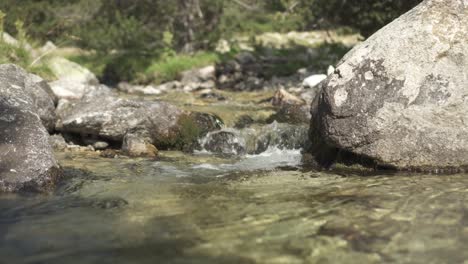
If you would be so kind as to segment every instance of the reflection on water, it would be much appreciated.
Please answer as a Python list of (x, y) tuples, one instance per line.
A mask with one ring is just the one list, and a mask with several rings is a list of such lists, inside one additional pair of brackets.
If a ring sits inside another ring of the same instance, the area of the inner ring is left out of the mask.
[(101, 158), (93, 153), (59, 153), (60, 161), (66, 169), (67, 178), (53, 195), (0, 195), (0, 263), (382, 263), (462, 263), (468, 259), (466, 248), (468, 241), (468, 175), (387, 175), (361, 176), (345, 173), (304, 171), (300, 170), (300, 151), (273, 148), (262, 154), (230, 159), (204, 154), (188, 155), (177, 152), (164, 152), (158, 161), (122, 158), (110, 159)]

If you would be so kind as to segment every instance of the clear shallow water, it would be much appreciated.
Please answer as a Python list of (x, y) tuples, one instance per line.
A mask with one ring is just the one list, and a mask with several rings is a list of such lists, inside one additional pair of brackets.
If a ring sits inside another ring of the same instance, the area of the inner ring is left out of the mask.
[(359, 176), (349, 172), (325, 172), (303, 171), (297, 167), (300, 163), (300, 151), (271, 149), (265, 153), (241, 158), (226, 159), (204, 154), (188, 155), (177, 152), (163, 152), (159, 161), (123, 158), (111, 159), (102, 158), (93, 153), (58, 153), (59, 159), (66, 170), (67, 178), (53, 195), (0, 195), (0, 263), (383, 263), (462, 263), (468, 259), (468, 175), (383, 175)]

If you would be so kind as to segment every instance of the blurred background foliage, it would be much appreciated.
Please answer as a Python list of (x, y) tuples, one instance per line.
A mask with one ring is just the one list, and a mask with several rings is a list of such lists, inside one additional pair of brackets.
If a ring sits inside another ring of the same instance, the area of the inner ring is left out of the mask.
[[(128, 81), (149, 81), (170, 79), (179, 68), (187, 68), (187, 64), (200, 64), (199, 62), (216, 62), (220, 56), (206, 53), (213, 51), (220, 39), (231, 39), (238, 36), (253, 36), (266, 32), (274, 32), (305, 31), (315, 29), (324, 29), (345, 28), (366, 37), (422, 1), (420, 0), (172, 0), (1, 0), (0, 8), (5, 14), (3, 30), (19, 39), (27, 37), (40, 45), (50, 40), (59, 46), (74, 46), (90, 52), (85, 56), (76, 56), (72, 59), (89, 67), (109, 82)], [(158, 70), (158, 76), (147, 74), (151, 69)], [(23, 56), (20, 52), (16, 52), (19, 58)], [(19, 31), (18, 20), (22, 23)]]

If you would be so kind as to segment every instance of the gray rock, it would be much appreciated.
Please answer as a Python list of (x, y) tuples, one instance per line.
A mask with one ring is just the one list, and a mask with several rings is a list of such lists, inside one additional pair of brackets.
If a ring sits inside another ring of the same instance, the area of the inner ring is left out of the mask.
[(77, 100), (82, 99), (85, 95), (94, 94), (98, 93), (101, 94), (107, 89), (106, 93), (112, 93), (109, 87), (102, 85), (93, 85), (84, 83), (80, 83), (69, 79), (60, 79), (49, 83), (52, 90), (58, 99)]
[(45, 191), (51, 189), (61, 176), (61, 171), (53, 155), (52, 149), (49, 143), (49, 135), (44, 127), (38, 114), (38, 110), (33, 100), (25, 89), (27, 74), (24, 70), (14, 65), (0, 65), (0, 191), (12, 192), (19, 191)]
[(64, 138), (61, 134), (57, 134), (55, 135), (51, 135), (49, 138), (49, 142), (53, 149), (57, 151), (63, 151), (67, 149), (68, 148), (68, 144), (66, 142)]
[(400, 169), (426, 169), (448, 167), (455, 168), (466, 167), (468, 163), (468, 70), (468, 17), (466, 0), (427, 0), (382, 29), (347, 54), (338, 65), (336, 70), (323, 84), (323, 90), (312, 105), (311, 139), (314, 144), (311, 151), (324, 166), (336, 159), (359, 161), (370, 160), (373, 164)]
[(180, 82), (184, 84), (193, 83), (203, 82), (208, 81), (213, 81), (215, 78), (215, 68), (212, 64), (211, 66), (207, 66), (202, 68), (185, 71), (181, 73), (181, 75)]
[(306, 104), (305, 100), (294, 95), (289, 93), (283, 89), (279, 89), (274, 95), (272, 101), (273, 106), (276, 108), (276, 113), (270, 117), (269, 121), (276, 121), (282, 123), (288, 123), (293, 124), (306, 123), (310, 122), (311, 117), (309, 104)]
[(55, 98), (50, 88), (44, 80), (38, 76), (28, 73), (22, 69), (19, 68), (12, 65), (4, 65), (2, 69), (5, 72), (11, 72), (15, 73), (9, 76), (9, 80), (13, 81), (19, 84), (22, 88), (32, 100), (33, 103), (37, 109), (37, 113), (40, 117), (42, 122), (49, 132), (52, 132), (54, 129), (56, 120), (55, 107)]
[(55, 124), (57, 119), (55, 111), (55, 106), (57, 99), (53, 93), (47, 82), (38, 76), (31, 74), (26, 74), (25, 79), (25, 90), (32, 99), (38, 110), (38, 113), (44, 125), (49, 132), (53, 132), (55, 128)]
[(64, 132), (70, 132), (93, 135), (106, 139), (118, 141), (122, 141), (126, 133), (131, 129), (151, 130), (155, 135), (155, 137), (160, 138), (170, 133), (170, 128), (176, 125), (179, 116), (183, 115), (183, 111), (169, 104), (161, 102), (149, 102), (123, 99), (116, 97), (88, 97), (76, 102), (70, 101), (65, 112), (58, 112), (62, 119), (62, 124), (60, 129)]
[(108, 148), (109, 147), (109, 143), (108, 143), (104, 141), (98, 141), (96, 142), (92, 145), (95, 150), (103, 150)]
[(126, 82), (122, 82), (117, 85), (117, 89), (118, 89), (123, 92), (125, 92), (131, 94), (155, 95), (163, 94), (162, 93), (163, 91), (154, 86), (150, 85), (145, 86), (141, 85), (134, 85)]
[(168, 91), (182, 88), (184, 86), (178, 81), (173, 81), (165, 83), (164, 83), (160, 85), (156, 86), (156, 89), (161, 90), (159, 91), (164, 92)]
[(65, 80), (64, 79), (72, 81), (76, 83), (95, 85), (100, 84), (97, 78), (91, 71), (84, 67), (76, 63), (61, 57), (54, 57), (47, 60), (47, 65), (52, 71), (55, 76), (59, 79)]
[(212, 132), (207, 135), (202, 141), (201, 146), (207, 151), (218, 154), (227, 155), (243, 155), (247, 152), (246, 148), (247, 148), (245, 139), (240, 135), (238, 131), (231, 129), (232, 130), (226, 129), (225, 130)]
[(57, 49), (57, 46), (51, 41), (47, 41), (40, 49), (41, 54), (46, 54), (51, 52)]
[(107, 95), (105, 96), (85, 96), (82, 100), (76, 101), (63, 101), (57, 109), (60, 119), (57, 129), (63, 132), (92, 136), (106, 140), (122, 142), (127, 133), (137, 133), (147, 135), (150, 139), (150, 143), (162, 148), (171, 147), (183, 148), (182, 144), (187, 144), (201, 136), (212, 130), (219, 129), (218, 118), (208, 114), (196, 113), (191, 113), (180, 109), (168, 103), (156, 101), (143, 101), (122, 99), (114, 96)]
[(57, 80), (49, 83), (52, 90), (59, 99), (80, 99), (89, 92), (99, 87), (99, 82), (95, 75), (89, 70), (78, 64), (61, 57), (54, 57), (46, 61), (47, 65), (52, 71), (57, 78)]
[(277, 108), (276, 113), (271, 116), (268, 120), (269, 122), (276, 121), (281, 123), (298, 124), (306, 124), (310, 122), (311, 116), (310, 111), (310, 107), (306, 104), (299, 105), (295, 104), (283, 104), (282, 106)]
[(28, 51), (28, 52), (33, 53), (33, 49), (31, 45), (29, 43), (25, 42), (21, 42), (10, 35), (6, 32), (2, 32), (2, 35), (0, 35), (0, 39), (1, 37), (3, 41), (8, 44), (15, 47), (21, 47)]
[(305, 101), (292, 94), (288, 92), (283, 89), (278, 89), (275, 93), (272, 99), (272, 102), (273, 106), (280, 107), (284, 105), (292, 104), (297, 105), (301, 105), (305, 104)]
[(254, 153), (258, 154), (263, 152), (270, 148), (274, 147), (281, 149), (300, 149), (306, 147), (308, 144), (308, 126), (303, 124), (298, 124), (298, 125), (286, 123), (280, 123), (274, 122), (266, 126), (261, 129), (255, 141), (255, 148)]
[(304, 124), (298, 125), (274, 122), (265, 126), (253, 126), (248, 128), (240, 129), (225, 128), (225, 129), (208, 133), (204, 138), (200, 140), (200, 146), (203, 150), (218, 154), (227, 155), (233, 155), (258, 154), (264, 152), (270, 148), (287, 149), (298, 149), (302, 148), (308, 144), (308, 126)]
[(157, 149), (154, 145), (150, 143), (151, 139), (135, 134), (129, 133), (124, 136), (122, 147), (123, 154), (133, 157), (156, 157), (158, 153)]

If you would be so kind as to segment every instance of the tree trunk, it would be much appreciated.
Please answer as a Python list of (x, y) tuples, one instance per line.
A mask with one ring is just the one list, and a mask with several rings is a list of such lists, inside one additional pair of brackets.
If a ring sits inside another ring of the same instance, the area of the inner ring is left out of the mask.
[(192, 53), (195, 49), (195, 32), (197, 23), (197, 19), (203, 19), (203, 14), (201, 10), (199, 0), (179, 0), (181, 11), (182, 16), (181, 17), (183, 28), (183, 35), (182, 39), (183, 43), (182, 52)]

